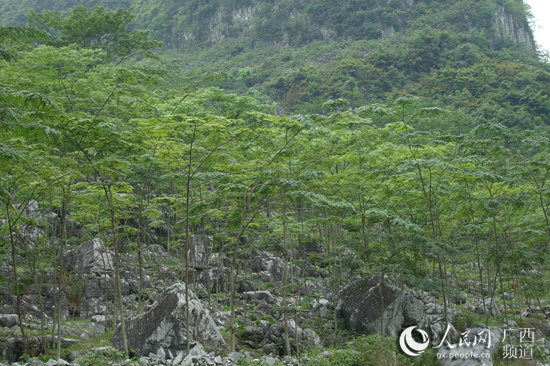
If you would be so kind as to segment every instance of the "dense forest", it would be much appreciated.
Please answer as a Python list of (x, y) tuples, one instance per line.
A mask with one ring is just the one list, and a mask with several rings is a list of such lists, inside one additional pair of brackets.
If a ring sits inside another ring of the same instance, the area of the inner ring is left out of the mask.
[[(542, 365), (550, 363), (550, 161), (550, 67), (547, 54), (537, 48), (529, 26), (530, 12), (522, 0), (342, 0), (338, 4), (325, 0), (107, 1), (1, 1), (0, 13), (0, 362), (34, 365), (345, 365)], [(485, 331), (494, 340), (490, 358), (451, 359), (438, 344), (453, 344)], [(411, 357), (395, 340), (410, 325), (429, 335), (430, 348)], [(533, 342), (523, 345), (525, 330), (533, 331)], [(515, 330), (519, 343), (512, 343), (505, 330)]]

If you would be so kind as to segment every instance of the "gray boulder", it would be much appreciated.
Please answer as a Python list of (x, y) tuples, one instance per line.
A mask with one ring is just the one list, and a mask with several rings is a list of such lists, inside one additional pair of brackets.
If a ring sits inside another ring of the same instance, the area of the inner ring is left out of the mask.
[(100, 239), (96, 238), (82, 244), (75, 249), (67, 252), (63, 259), (65, 267), (70, 271), (79, 273), (85, 275), (89, 275), (93, 274), (99, 276), (112, 273), (113, 271), (113, 260), (112, 256)]
[[(128, 319), (126, 323), (128, 342), (128, 347), (135, 350), (136, 355), (147, 355), (151, 353), (157, 353), (161, 347), (167, 352), (169, 351), (176, 354), (186, 348), (186, 305), (185, 284), (177, 283), (165, 291), (156, 305), (144, 314)], [(193, 292), (189, 289), (190, 341), (192, 345), (199, 343), (206, 349), (220, 349), (225, 347), (225, 343), (208, 310), (202, 305)], [(113, 342), (116, 348), (122, 349), (122, 333), (119, 325), (113, 338)]]
[(424, 303), (413, 296), (385, 281), (382, 287), (383, 303), (383, 310), (381, 309), (382, 305), (380, 290), (381, 285), (379, 276), (374, 276), (368, 279), (357, 281), (347, 286), (338, 294), (337, 309), (339, 316), (343, 318), (348, 329), (357, 330), (365, 334), (380, 333), (380, 318), (383, 317), (384, 328), (383, 335), (390, 337), (397, 336), (404, 325), (415, 325), (422, 319)]
[[(255, 250), (251, 257), (251, 268), (253, 272), (259, 272), (260, 279), (265, 282), (274, 282), (283, 280), (284, 264), (284, 260), (267, 252)], [(289, 267), (289, 281), (292, 280), (292, 274), (299, 276), (301, 272), (301, 268), (291, 264)]]
[[(56, 311), (55, 310), (57, 290), (52, 284), (42, 284), (38, 286), (40, 295), (44, 309), (45, 314), (50, 317), (54, 317)], [(26, 298), (29, 300), (24, 307), (25, 314), (30, 314), (36, 317), (40, 317), (40, 299), (35, 287), (36, 286), (32, 286), (31, 294)], [(68, 320), (70, 316), (69, 311), (69, 304), (66, 296), (63, 292), (60, 294), (60, 298), (61, 320)]]
[(262, 356), (260, 360), (262, 364), (269, 365), (267, 366), (271, 366), (275, 365), (278, 360), (276, 358), (269, 356)]
[[(201, 345), (195, 345), (190, 351), (188, 355), (183, 359), (182, 364), (184, 366), (189, 366), (197, 364), (201, 364), (199, 360), (204, 359), (208, 356), (206, 352), (203, 349)], [(173, 365), (177, 365), (177, 363), (173, 361)]]
[(491, 316), (495, 316), (500, 315), (500, 310), (496, 302), (496, 299), (486, 298), (484, 303), (482, 299), (477, 298), (465, 305), (469, 308), (469, 309), (478, 314), (485, 315), (489, 312)]
[[(321, 346), (320, 338), (312, 329), (303, 329), (297, 326), (293, 320), (288, 320), (288, 331), (290, 339), (291, 350), (296, 351), (296, 338), (298, 341), (301, 349), (312, 348)], [(267, 354), (277, 350), (281, 355), (282, 353), (285, 341), (284, 332), (284, 320), (279, 320), (278, 322), (270, 327), (267, 332), (264, 339), (264, 350)]]
[[(434, 346), (440, 343), (442, 338), (445, 334), (447, 330), (447, 326), (449, 326), (449, 331), (448, 336), (454, 341), (458, 340), (458, 333), (452, 324), (447, 325), (445, 318), (443, 314), (427, 314), (418, 323), (418, 327), (428, 332), (432, 345)], [(454, 313), (449, 311), (449, 321), (451, 322), (454, 317)]]
[(276, 302), (275, 298), (272, 295), (270, 291), (264, 290), (266, 291), (255, 291), (245, 292), (240, 296), (244, 299), (250, 301), (250, 300), (255, 301), (264, 301), (269, 304), (275, 304)]
[(200, 236), (191, 236), (191, 244), (188, 256), (191, 268), (195, 268), (202, 269), (206, 267), (207, 255), (207, 246), (211, 248), (213, 239), (209, 236), (204, 237)]
[(312, 304), (313, 311), (315, 315), (320, 317), (323, 318), (328, 318), (330, 315), (330, 309), (329, 311), (330, 306), (330, 302), (326, 299), (322, 299), (318, 300), (315, 300)]
[[(107, 310), (105, 306), (105, 295), (110, 300), (114, 300), (114, 282), (113, 278), (114, 270), (112, 254), (100, 239), (96, 238), (82, 244), (75, 249), (68, 251), (63, 260), (66, 268), (70, 271), (78, 274), (83, 282), (83, 292), (79, 310), (81, 319), (88, 319), (96, 315), (104, 315)], [(128, 291), (124, 291), (129, 285), (121, 278), (121, 287), (123, 295), (127, 295)]]
[(259, 289), (257, 283), (253, 281), (249, 280), (246, 280), (242, 279), (244, 280), (238, 280), (236, 283), (236, 292), (241, 293), (243, 293), (255, 291)]
[(220, 267), (220, 268), (212, 266), (208, 271), (201, 271), (198, 277), (198, 281), (205, 286), (210, 285), (210, 288), (206, 288), (211, 292), (221, 292), (228, 291), (227, 282), (229, 274), (229, 270), (224, 267)]
[(489, 312), (491, 316), (495, 316), (500, 315), (501, 312), (496, 303), (496, 299), (495, 299), (490, 298), (485, 300), (485, 311), (489, 311)]
[(0, 343), (0, 359), (8, 361), (10, 363), (16, 362), (25, 352), (24, 349), (24, 344), (22, 338), (11, 337)]
[(251, 348), (257, 348), (256, 346), (262, 342), (265, 336), (265, 328), (264, 328), (260, 326), (248, 326), (241, 335), (240, 339), (253, 347)]
[(422, 319), (424, 311), (424, 303), (413, 296), (406, 294), (405, 297), (405, 302), (403, 312), (404, 319), (403, 324), (404, 327), (415, 325)]
[(212, 314), (212, 317), (215, 323), (218, 327), (224, 327), (228, 325), (230, 321), (230, 316), (231, 316), (229, 311), (223, 312), (224, 311), (220, 311)]
[(29, 336), (27, 339), (27, 346), (26, 348), (22, 337), (9, 337), (3, 341), (0, 339), (0, 360), (4, 360), (9, 362), (10, 364), (19, 360), (20, 357), (24, 354), (34, 352), (38, 353), (41, 343), (41, 338), (33, 336)]
[(71, 351), (64, 356), (64, 359), (71, 363), (79, 358), (84, 356), (93, 352), (91, 349), (89, 349), (85, 350)]
[(0, 315), (0, 326), (3, 327), (11, 328), (19, 325), (19, 319), (17, 314), (7, 314), (3, 315)]
[(45, 232), (41, 229), (37, 227), (24, 224), (21, 228), (18, 233), (18, 240), (17, 245), (22, 249), (26, 249), (33, 250), (35, 246), (39, 239), (45, 235)]
[(107, 312), (107, 308), (104, 301), (97, 298), (82, 298), (80, 306), (80, 319), (90, 319), (94, 317), (100, 316), (104, 316)]

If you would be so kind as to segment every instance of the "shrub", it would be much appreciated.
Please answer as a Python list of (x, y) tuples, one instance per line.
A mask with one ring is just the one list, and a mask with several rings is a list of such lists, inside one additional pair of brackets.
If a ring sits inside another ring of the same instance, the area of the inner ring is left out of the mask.
[(329, 349), (330, 356), (326, 357), (317, 357), (313, 354), (309, 354), (313, 359), (309, 365), (312, 366), (413, 366), (429, 366), (436, 365), (436, 354), (435, 350), (431, 349), (426, 350), (424, 354), (417, 358), (406, 357), (398, 348), (397, 342), (395, 338), (383, 338), (378, 335), (372, 335), (368, 336), (361, 336), (348, 343), (344, 349)]
[(114, 348), (109, 348), (99, 350), (95, 350), (94, 352), (84, 356), (78, 360), (78, 364), (82, 366), (108, 366), (114, 363), (122, 361), (125, 359), (123, 353)]
[(273, 316), (269, 315), (263, 315), (261, 318), (261, 320), (265, 320), (272, 324), (273, 324), (277, 321), (276, 320)]
[(483, 317), (467, 309), (462, 309), (460, 313), (456, 316), (455, 320), (456, 330), (461, 333), (467, 329), (473, 327), (477, 323), (483, 323), (484, 321)]

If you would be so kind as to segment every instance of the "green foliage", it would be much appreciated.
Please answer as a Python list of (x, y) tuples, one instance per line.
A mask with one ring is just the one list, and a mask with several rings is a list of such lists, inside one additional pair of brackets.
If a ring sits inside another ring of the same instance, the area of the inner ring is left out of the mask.
[(97, 350), (78, 359), (78, 363), (83, 366), (108, 366), (114, 363), (122, 361), (125, 359), (123, 353), (113, 348), (110, 347), (99, 350)]
[[(15, 58), (7, 57), (0, 63), (0, 142), (1, 254), (12, 254), (19, 279), (18, 293), (27, 290), (33, 279), (20, 263), (26, 259), (16, 242), (8, 246), (10, 233), (37, 225), (22, 207), (34, 198), (42, 209), (71, 220), (63, 244), (76, 244), (70, 236), (108, 238), (115, 249), (134, 253), (153, 241), (180, 255), (200, 237), (220, 259), (234, 254), (236, 270), (255, 275), (242, 267), (254, 248), (274, 250), (305, 271), (283, 287), (259, 282), (262, 288), (279, 290), (286, 296), (303, 290), (307, 276), (324, 277), (334, 293), (349, 279), (383, 273), (388, 280), (427, 290), (438, 296), (461, 279), (453, 271), (475, 261), (486, 265), (482, 281), (503, 276), (503, 286), (521, 288), (524, 297), (537, 297), (547, 291), (550, 193), (547, 180), (550, 175), (548, 133), (550, 70), (518, 45), (501, 46), (491, 28), (493, 13), (507, 2), (454, 0), (448, 2), (418, 1), (408, 14), (394, 20), (404, 1), (343, 2), (332, 20), (326, 17), (327, 1), (282, 3), (271, 19), (272, 4), (245, 0), (222, 4), (191, 1), (180, 7), (174, 2), (147, 4), (150, 13), (139, 14), (140, 19), (152, 19), (170, 29), (169, 16), (188, 36), (210, 28), (205, 19), (221, 16), (227, 22), (214, 25), (216, 34), (237, 34), (249, 19), (261, 41), (256, 44), (245, 37), (215, 41), (219, 46), (170, 56), (168, 71), (152, 60), (119, 63), (131, 54), (154, 48), (147, 34), (131, 30), (132, 10), (76, 7), (67, 15), (53, 12), (31, 13), (32, 22), (51, 31), (46, 44), (21, 49)], [(372, 337), (360, 337), (329, 358), (316, 360), (321, 365), (411, 364), (395, 349), (395, 341)], [(336, 343), (343, 321), (319, 319), (320, 334)], [(74, 307), (82, 294), (82, 280), (68, 277), (61, 285)], [(37, 252), (51, 253), (60, 227), (42, 222), (52, 239), (37, 242)], [(337, 42), (322, 42), (326, 35), (307, 32), (310, 22), (329, 23)], [(89, 355), (88, 365), (107, 363), (119, 356), (113, 353)], [(455, 319), (460, 330), (482, 320), (467, 312)], [(10, 53), (19, 37), (11, 28), (0, 41)], [(397, 33), (381, 40), (381, 24), (391, 24)], [(420, 364), (433, 364), (433, 354), (427, 351)], [(296, 13), (295, 18), (279, 23), (277, 17)], [(544, 275), (524, 275), (521, 271), (540, 270)], [(257, 13), (247, 13), (247, 7), (258, 5)], [(276, 318), (266, 315), (261, 318), (275, 324)], [(304, 47), (280, 48), (294, 42)], [(311, 309), (291, 306), (289, 312)], [(440, 301), (453, 297), (452, 288)], [(358, 13), (344, 20), (353, 7)], [(237, 321), (237, 334), (246, 329)], [(463, 25), (464, 13), (472, 24)], [(435, 101), (421, 97), (436, 94)], [(359, 25), (362, 17), (373, 21)], [(288, 116), (285, 111), (304, 112)]]
[[(236, 363), (237, 366), (268, 366), (268, 363), (261, 361), (259, 361), (259, 362), (252, 359), (247, 358), (243, 358)], [(282, 362), (277, 362), (272, 366), (278, 366), (282, 365)]]
[(28, 354), (23, 354), (20, 358), (18, 363), (20, 364), (24, 364), (28, 362), (28, 360), (32, 357)]
[(64, 293), (66, 294), (68, 303), (71, 310), (75, 310), (79, 308), (81, 299), (84, 291), (85, 284), (81, 277), (77, 274), (71, 274), (73, 273), (64, 275), (65, 280), (62, 288)]
[(132, 8), (128, 9), (119, 8), (113, 11), (108, 10), (102, 6), (97, 6), (90, 10), (83, 6), (75, 6), (71, 11), (71, 16), (64, 18), (59, 12), (45, 11), (39, 14), (31, 10), (28, 15), (30, 25), (48, 34), (49, 38), (46, 43), (59, 47), (75, 44), (82, 48), (94, 48), (103, 50), (110, 58), (114, 59), (119, 63), (132, 56), (139, 55), (151, 56), (153, 48), (161, 48), (163, 43), (149, 39), (151, 33), (145, 30), (137, 29), (130, 31), (128, 29), (135, 16)]
[(272, 324), (276, 323), (276, 319), (274, 318), (270, 315), (263, 315), (261, 318), (261, 320), (265, 320), (269, 322), (271, 324)]
[(27, 27), (17, 26), (5, 26), (0, 28), (0, 59), (9, 62), (16, 60), (16, 54), (14, 51), (18, 50), (18, 45), (22, 43), (30, 43), (36, 39), (45, 38), (43, 33)]
[(482, 323), (484, 321), (480, 315), (474, 313), (467, 309), (462, 309), (460, 313), (456, 315), (455, 320), (455, 326), (458, 332), (463, 333), (466, 329), (474, 327), (474, 324), (478, 323)]
[(432, 350), (428, 350), (420, 357), (413, 359), (401, 353), (398, 347), (396, 339), (392, 338), (382, 338), (378, 335), (358, 337), (348, 343), (345, 348), (339, 349), (327, 349), (330, 355), (327, 357), (319, 356), (317, 352), (313, 351), (308, 352), (308, 357), (312, 358), (311, 366), (373, 366), (416, 365), (429, 366), (436, 365), (436, 355)]
[[(549, 109), (548, 92), (543, 74), (549, 72), (548, 67), (538, 62), (531, 44), (522, 44), (494, 25), (502, 11), (528, 33), (528, 15), (522, 2), (493, 0), (418, 1), (410, 8), (408, 2), (371, 0), (358, 3), (350, 0), (338, 3), (320, 0), (312, 2), (295, 1), (275, 6), (271, 3), (256, 0), (236, 1), (218, 0), (205, 4), (195, 1), (178, 2), (174, 1), (135, 3), (129, 8), (130, 2), (114, 1), (107, 4), (109, 8), (120, 7), (112, 11), (91, 1), (70, 10), (57, 8), (59, 3), (29, 13), (29, 21), (51, 35), (49, 44), (100, 48), (118, 63), (133, 54), (149, 54), (161, 45), (151, 40), (145, 29), (132, 29), (132, 21), (150, 25), (149, 30), (171, 48), (190, 52), (168, 54), (171, 76), (166, 80), (169, 86), (192, 85), (206, 73), (225, 73), (229, 78), (218, 82), (200, 81), (206, 85), (216, 85), (267, 101), (276, 101), (284, 111), (321, 112), (324, 101), (346, 98), (354, 108), (372, 102), (384, 102), (391, 98), (408, 93), (438, 96), (442, 104), (465, 109), (469, 120), (476, 119), (470, 126), (486, 118), (523, 130), (550, 123), (547, 118)], [(456, 122), (436, 127), (449, 131)]]

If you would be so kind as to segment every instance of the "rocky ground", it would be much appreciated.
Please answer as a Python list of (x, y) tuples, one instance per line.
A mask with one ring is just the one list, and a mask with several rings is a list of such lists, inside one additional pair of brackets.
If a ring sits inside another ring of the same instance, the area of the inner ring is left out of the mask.
[[(137, 267), (137, 256), (125, 255), (122, 260), (122, 288), (129, 347), (132, 351), (133, 360), (120, 359), (122, 344), (120, 326), (113, 316), (113, 253), (98, 239), (93, 239), (66, 253), (62, 264), (72, 276), (78, 295), (61, 293), (59, 304), (63, 324), (61, 329), (63, 349), (59, 364), (86, 365), (100, 365), (107, 360), (113, 364), (154, 365), (316, 365), (323, 359), (330, 360), (336, 350), (322, 352), (325, 347), (336, 344), (334, 335), (351, 340), (359, 334), (383, 334), (387, 337), (398, 337), (404, 328), (416, 326), (428, 334), (432, 347), (441, 343), (446, 331), (452, 344), (459, 342), (465, 332), (476, 334), (489, 331), (493, 342), (491, 353), (502, 352), (503, 330), (513, 328), (532, 328), (535, 333), (533, 364), (550, 364), (550, 305), (541, 299), (540, 306), (529, 306), (513, 311), (523, 323), (515, 321), (488, 328), (480, 322), (475, 323), (469, 318), (482, 319), (485, 311), (501, 320), (501, 301), (485, 299), (485, 306), (475, 291), (476, 285), (473, 281), (460, 284), (463, 291), (455, 295), (448, 316), (451, 324), (447, 330), (443, 308), (431, 293), (398, 287), (377, 275), (366, 279), (352, 279), (337, 287), (326, 270), (310, 264), (290, 267), (293, 289), (287, 299), (290, 312), (288, 325), (293, 353), (301, 356), (283, 357), (284, 336), (282, 279), (284, 264), (282, 259), (266, 251), (256, 250), (247, 259), (247, 270), (240, 274), (236, 286), (238, 294), (236, 313), (237, 352), (227, 353), (230, 317), (228, 287), (229, 259), (212, 256), (207, 267), (205, 246), (198, 241), (191, 256), (192, 284), (187, 293), (181, 261), (167, 252), (160, 244), (152, 246), (142, 253), (145, 265), (141, 272)], [(39, 286), (30, 286), (23, 298), (24, 327), (28, 330), (30, 351), (24, 350), (14, 296), (6, 292), (2, 293), (0, 324), (0, 354), (5, 364), (54, 365), (57, 361), (38, 356), (41, 341), (40, 301), (44, 309), (46, 342), (51, 342), (57, 290), (53, 285), (53, 270), (39, 270)], [(439, 352), (442, 365), (492, 365), (491, 359), (454, 359), (448, 355), (458, 350), (440, 348)], [(185, 350), (188, 332), (192, 348), (188, 354)], [(6, 263), (0, 269), (0, 273), (7, 276), (8, 267)], [(190, 329), (186, 330), (186, 314), (189, 309)], [(334, 312), (343, 321), (334, 323)], [(339, 324), (345, 328), (335, 329)]]

